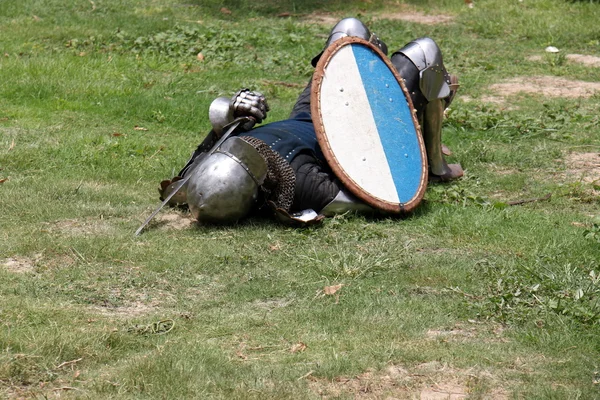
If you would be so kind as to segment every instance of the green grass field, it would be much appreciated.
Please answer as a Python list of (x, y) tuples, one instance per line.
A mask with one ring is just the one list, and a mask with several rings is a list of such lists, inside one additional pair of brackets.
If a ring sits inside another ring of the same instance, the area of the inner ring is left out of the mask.
[[(600, 24), (599, 2), (550, 0), (475, 0), (472, 8), (462, 1), (320, 1), (111, 0), (0, 0), (0, 398), (396, 399), (600, 399)], [(267, 122), (285, 118), (312, 71), (310, 60), (321, 48), (334, 21), (347, 16), (361, 17), (393, 50), (422, 35), (434, 38), (442, 49), (449, 72), (459, 75), (461, 87), (444, 125), (444, 141), (467, 172), (461, 181), (429, 185), (423, 204), (403, 219), (372, 219), (351, 215), (338, 216), (313, 229), (294, 229), (258, 217), (232, 227), (198, 227), (184, 213), (165, 209), (139, 238), (132, 234), (158, 204), (157, 184), (177, 172), (210, 128), (206, 112), (213, 98), (247, 87), (264, 92), (272, 108)], [(558, 54), (545, 52), (547, 45), (559, 48)]]

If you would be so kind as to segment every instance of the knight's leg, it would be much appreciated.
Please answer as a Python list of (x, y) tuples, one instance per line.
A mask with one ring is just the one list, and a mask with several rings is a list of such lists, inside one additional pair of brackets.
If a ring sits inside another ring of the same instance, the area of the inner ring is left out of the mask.
[(452, 81), (443, 64), (440, 48), (431, 38), (421, 38), (410, 43), (392, 55), (391, 61), (404, 80), (417, 113), (423, 136), (427, 153), (430, 175), (433, 179), (442, 180), (449, 180), (463, 176), (463, 171), (459, 164), (447, 164), (444, 158), (443, 146), (441, 141), (443, 114), (444, 110), (452, 99), (457, 86), (456, 80)]
[(446, 180), (456, 179), (463, 175), (463, 170), (459, 164), (447, 164), (443, 154), (441, 138), (442, 132), (442, 125), (444, 106), (444, 99), (435, 99), (426, 104), (424, 111), (421, 125), (429, 164), (429, 169), (433, 179)]

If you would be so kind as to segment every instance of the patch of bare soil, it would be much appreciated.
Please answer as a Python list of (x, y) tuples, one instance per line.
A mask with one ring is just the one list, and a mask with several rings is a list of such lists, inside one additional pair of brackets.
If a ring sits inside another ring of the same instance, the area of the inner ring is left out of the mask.
[(567, 167), (566, 178), (593, 184), (600, 184), (600, 153), (593, 152), (591, 153), (571, 153), (566, 157), (565, 162)]
[(329, 14), (316, 13), (312, 13), (304, 17), (305, 22), (314, 23), (327, 26), (331, 28), (338, 22), (340, 21), (340, 17)]
[(413, 10), (404, 10), (404, 11), (393, 13), (383, 14), (377, 17), (377, 19), (399, 20), (427, 25), (435, 25), (448, 24), (454, 22), (455, 17), (450, 15), (438, 14), (425, 14), (421, 12)]
[(557, 97), (570, 98), (589, 97), (600, 90), (600, 82), (591, 82), (571, 80), (563, 78), (551, 76), (534, 76), (532, 77), (519, 77), (508, 80), (504, 82), (491, 85), (490, 89), (502, 96), (506, 97), (522, 93), (528, 94), (541, 95), (547, 97)]
[(569, 54), (565, 56), (568, 60), (588, 66), (593, 67), (600, 67), (600, 57), (593, 56), (589, 55), (573, 54)]
[[(600, 57), (588, 55), (576, 54), (568, 54), (564, 57), (571, 62), (576, 63), (582, 64), (589, 67), (600, 67)], [(537, 62), (543, 61), (544, 57), (540, 55), (534, 55), (526, 58), (527, 60)]]
[(195, 224), (195, 220), (190, 213), (166, 212), (168, 213), (163, 213), (156, 216), (155, 220), (163, 229), (174, 230), (181, 230), (186, 229), (190, 227)]
[[(487, 371), (478, 372), (454, 369), (437, 361), (433, 361), (416, 366), (412, 371), (397, 365), (392, 365), (381, 371), (368, 371), (352, 378), (340, 377), (332, 381), (314, 378), (310, 376), (305, 377), (310, 381), (310, 387), (324, 399), (329, 399), (341, 397), (353, 397), (357, 399), (405, 399), (438, 400), (456, 400), (465, 399), (469, 396), (471, 389), (480, 380), (492, 381), (494, 377)], [(503, 400), (509, 398), (503, 389), (493, 389), (485, 394), (484, 398)]]
[[(454, 22), (455, 17), (450, 15), (438, 14), (426, 14), (416, 10), (411, 7), (405, 5), (401, 5), (397, 7), (400, 10), (392, 13), (383, 13), (372, 17), (373, 20), (381, 19), (392, 20), (399, 20), (427, 25), (435, 25), (446, 24)], [(338, 16), (329, 14), (313, 13), (304, 17), (304, 20), (311, 23), (315, 23), (327, 26), (331, 28), (342, 19)]]
[(13, 257), (2, 260), (0, 263), (3, 269), (7, 270), (8, 272), (21, 274), (33, 272), (35, 268), (35, 264), (38, 262), (42, 255), (38, 255), (33, 258), (23, 257)]

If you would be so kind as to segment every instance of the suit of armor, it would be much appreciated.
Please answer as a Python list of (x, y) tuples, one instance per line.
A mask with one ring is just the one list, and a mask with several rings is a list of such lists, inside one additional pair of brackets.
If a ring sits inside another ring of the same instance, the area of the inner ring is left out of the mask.
[[(316, 215), (330, 215), (351, 210), (362, 211), (371, 209), (352, 196), (335, 177), (329, 168), (318, 145), (310, 113), (311, 80), (300, 95), (288, 119), (255, 127), (248, 123), (236, 132), (236, 136), (226, 140), (226, 150), (210, 155), (196, 171), (190, 168), (198, 155), (210, 150), (223, 131), (223, 127), (237, 117), (248, 116), (258, 123), (265, 119), (269, 108), (263, 94), (242, 89), (231, 98), (218, 98), (210, 105), (209, 116), (213, 129), (207, 137), (198, 147), (186, 165), (179, 173), (180, 178), (193, 173), (184, 195), (176, 196), (178, 203), (188, 203), (193, 214), (201, 222), (227, 223), (239, 220), (256, 208), (267, 205), (282, 219), (289, 222), (319, 219)], [(444, 109), (451, 101), (456, 88), (443, 64), (440, 50), (432, 39), (424, 38), (415, 40), (393, 54), (390, 59), (405, 82), (417, 112), (417, 117), (423, 131), (430, 169), (430, 176), (443, 180), (453, 179), (462, 176), (462, 170), (458, 164), (448, 165), (443, 158), (441, 140), (441, 124)], [(325, 47), (343, 36), (357, 36), (370, 41), (387, 54), (387, 46), (360, 21), (352, 17), (341, 21), (333, 28)], [(171, 181), (163, 181), (161, 194), (168, 192)], [(314, 211), (308, 219), (301, 216), (304, 210)], [(312, 60), (314, 66), (321, 54)]]

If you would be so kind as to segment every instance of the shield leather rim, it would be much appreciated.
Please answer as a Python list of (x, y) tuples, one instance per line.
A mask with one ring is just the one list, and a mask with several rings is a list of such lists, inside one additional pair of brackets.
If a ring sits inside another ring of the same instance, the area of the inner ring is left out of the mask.
[[(427, 157), (420, 127), (417, 120), (415, 110), (403, 80), (385, 54), (375, 46), (366, 40), (355, 37), (345, 37), (336, 41), (326, 48), (319, 61), (314, 72), (311, 90), (311, 112), (318, 142), (330, 167), (341, 182), (357, 197), (377, 209), (392, 213), (401, 213), (410, 211), (418, 205), (423, 197), (427, 186), (428, 172)], [(401, 87), (408, 105), (416, 132), (421, 154), (422, 166), (420, 181), (417, 192), (409, 201), (402, 203), (391, 202), (365, 192), (346, 172), (340, 165), (331, 148), (323, 123), (321, 112), (321, 87), (329, 62), (339, 49), (350, 44), (359, 44), (367, 47), (378, 55), (381, 60), (387, 65)]]

